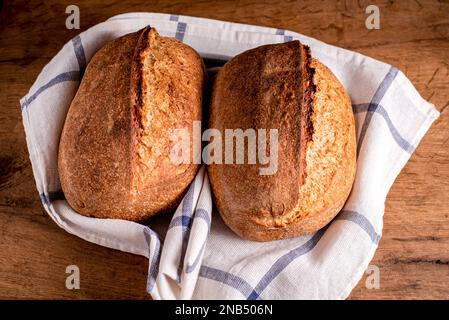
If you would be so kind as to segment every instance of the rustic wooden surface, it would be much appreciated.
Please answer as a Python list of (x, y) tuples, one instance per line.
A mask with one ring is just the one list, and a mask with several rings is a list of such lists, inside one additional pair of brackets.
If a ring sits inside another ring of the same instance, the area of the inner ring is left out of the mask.
[[(99, 0), (75, 1), (81, 11), (81, 30), (66, 30), (65, 25), (65, 7), (75, 2), (71, 1), (9, 1), (3, 4), (0, 20), (0, 292), (0, 298), (150, 298), (145, 292), (147, 261), (143, 258), (93, 245), (63, 231), (45, 213), (36, 191), (26, 147), (19, 105), (19, 100), (27, 91), (44, 65), (53, 57), (64, 44), (79, 32), (116, 14), (134, 11), (148, 11), (197, 16), (290, 29), (341, 47), (357, 51), (394, 65), (402, 70), (411, 80), (423, 97), (435, 104), (441, 115), (425, 137), (392, 187), (386, 203), (383, 236), (372, 264), (379, 266), (381, 274), (380, 290), (370, 290), (365, 287), (365, 276), (351, 294), (351, 299), (386, 298), (449, 298), (449, 30), (449, 1), (272, 1), (244, 1), (233, 2), (204, 0), (192, 2), (183, 0), (169, 1), (111, 1), (108, 5)], [(65, 267), (76, 263), (81, 269), (81, 289), (72, 291), (65, 289)], [(365, 7), (374, 3), (379, 6), (381, 14), (381, 30), (367, 30), (365, 26)]]

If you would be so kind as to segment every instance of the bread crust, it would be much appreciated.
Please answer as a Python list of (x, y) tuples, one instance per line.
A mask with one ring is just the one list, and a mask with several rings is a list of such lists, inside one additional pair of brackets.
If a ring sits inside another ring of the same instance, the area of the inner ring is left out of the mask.
[(100, 218), (116, 218), (139, 221), (144, 220), (156, 214), (169, 211), (176, 207), (199, 168), (198, 164), (174, 164), (168, 156), (175, 141), (170, 140), (171, 129), (186, 128), (192, 137), (192, 125), (194, 120), (200, 121), (205, 77), (205, 68), (199, 55), (191, 48), (175, 39), (160, 37), (155, 29), (148, 27), (134, 33), (128, 34), (105, 45), (93, 57), (88, 65), (78, 90), (70, 106), (60, 140), (58, 164), (61, 186), (70, 205), (80, 214)]
[[(268, 177), (259, 175), (257, 169), (259, 165), (238, 165), (212, 164), (207, 166), (216, 205), (225, 223), (242, 238), (259, 241), (267, 241), (295, 237), (314, 232), (329, 223), (343, 206), (350, 192), (355, 175), (356, 161), (355, 125), (349, 96), (331, 71), (317, 60), (311, 59), (308, 69), (299, 64), (293, 64), (290, 49), (294, 46), (305, 47), (296, 42), (259, 47), (234, 58), (221, 69), (214, 84), (210, 112), (209, 126), (221, 131), (227, 128), (262, 128), (279, 130), (279, 161), (277, 173)], [(305, 100), (297, 91), (293, 98), (303, 104), (302, 112), (298, 118), (298, 111), (290, 100), (293, 86), (299, 86), (307, 95), (307, 80), (303, 74), (313, 68), (312, 74), (314, 87), (309, 115), (312, 131), (303, 126), (307, 113), (304, 109)], [(258, 121), (262, 117), (270, 117), (269, 121)], [(305, 162), (300, 160), (303, 147)], [(268, 71), (275, 79), (265, 77)], [(299, 82), (291, 77), (303, 77)], [(307, 52), (295, 50), (300, 55)], [(305, 133), (310, 133), (310, 141)]]

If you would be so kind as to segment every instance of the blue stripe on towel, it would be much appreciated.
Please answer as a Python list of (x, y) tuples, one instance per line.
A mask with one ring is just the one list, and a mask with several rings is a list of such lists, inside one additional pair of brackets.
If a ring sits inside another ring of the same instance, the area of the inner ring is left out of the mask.
[(182, 42), (184, 38), (184, 36), (186, 29), (187, 24), (183, 22), (178, 22), (177, 26), (176, 35), (175, 33), (175, 38)]
[[(291, 250), (277, 259), (270, 269), (265, 274), (258, 283), (254, 289), (253, 289), (251, 285), (240, 277), (232, 274), (228, 272), (206, 266), (202, 266), (200, 270), (199, 276), (205, 278), (217, 281), (230, 286), (241, 292), (249, 300), (253, 300), (260, 299), (260, 295), (277, 276), (293, 261), (314, 249), (328, 228), (325, 227), (314, 234), (307, 242), (296, 248)], [(366, 217), (357, 212), (346, 210), (348, 211), (343, 211), (337, 216), (336, 220), (345, 220), (350, 221), (356, 224), (367, 233), (373, 243), (376, 244), (380, 241), (380, 235), (376, 232), (374, 227)]]
[(263, 291), (284, 269), (292, 262), (298, 258), (311, 251), (317, 244), (321, 238), (324, 234), (327, 227), (325, 227), (314, 234), (307, 242), (283, 255), (279, 258), (276, 261), (268, 271), (261, 279), (252, 292), (247, 296), (248, 300), (254, 300), (258, 299), (260, 295)]
[(179, 284), (181, 281), (181, 277), (187, 246), (190, 233), (190, 227), (192, 220), (192, 215), (193, 201), (195, 186), (195, 182), (194, 180), (183, 200), (182, 205), (182, 212), (181, 219), (183, 227), (186, 220), (188, 224), (182, 228), (181, 233), (181, 242), (182, 240), (181, 254), (177, 272), (177, 278), (176, 280)]
[(81, 78), (84, 73), (86, 66), (86, 59), (84, 50), (80, 36), (79, 35), (72, 39), (72, 43), (74, 48), (75, 56), (76, 56), (79, 67)]
[(50, 205), (50, 201), (45, 193), (41, 193), (40, 196), (41, 201), (44, 206), (46, 206)]
[[(149, 260), (149, 267), (147, 283), (147, 292), (150, 293), (154, 287), (159, 270), (160, 254), (161, 242), (159, 236), (154, 231), (147, 227), (143, 228), (144, 234), (146, 241), (148, 245), (148, 250), (152, 250), (150, 245), (152, 241), (156, 241), (154, 254), (153, 259)], [(150, 252), (148, 257), (150, 258)]]
[(21, 105), (22, 109), (26, 108), (29, 104), (37, 98), (42, 92), (51, 87), (62, 82), (69, 81), (80, 81), (83, 75), (84, 71), (86, 67), (86, 59), (80, 36), (79, 35), (72, 39), (74, 51), (79, 67), (79, 71), (70, 71), (62, 73), (58, 75), (47, 83), (39, 88), (35, 93), (25, 100), (25, 102)]
[(347, 210), (340, 212), (338, 216), (337, 215), (336, 220), (344, 220), (351, 221), (355, 223), (363, 229), (368, 235), (371, 239), (372, 242), (376, 244), (380, 241), (381, 236), (376, 232), (374, 227), (368, 219), (363, 215), (357, 212), (348, 210)]
[[(205, 221), (208, 228), (209, 233), (211, 225), (211, 220), (210, 215), (205, 209), (201, 208), (196, 209), (192, 214), (193, 208), (193, 202), (195, 187), (195, 182), (193, 182), (189, 188), (183, 200), (182, 205), (182, 215), (177, 217), (173, 218), (169, 225), (168, 230), (176, 227), (182, 227), (181, 235), (181, 239), (182, 243), (180, 260), (178, 265), (176, 282), (179, 283), (181, 282), (181, 277), (184, 264), (187, 247), (190, 235), (191, 227), (194, 219), (201, 219)], [(186, 266), (186, 272), (189, 273), (193, 271), (197, 265), (200, 257), (205, 246), (204, 243), (198, 255), (195, 259), (193, 264)], [(204, 183), (205, 176), (204, 178), (202, 183)]]
[(210, 229), (211, 223), (210, 216), (206, 210), (200, 208), (195, 210), (195, 214), (194, 218), (187, 216), (180, 216), (173, 218), (169, 225), (168, 229), (171, 229), (176, 227), (180, 227), (190, 229), (194, 219), (198, 218), (204, 220)]
[(194, 261), (191, 265), (187, 265), (186, 268), (186, 273), (190, 273), (194, 271), (196, 268), (199, 262), (201, 256), (203, 252), (207, 242), (207, 239), (203, 244), (197, 256), (194, 260)]
[(183, 216), (187, 216), (192, 217), (193, 199), (195, 187), (195, 181), (194, 181), (189, 188), (189, 189), (183, 200), (182, 213)]
[(286, 36), (285, 34), (285, 30), (283, 29), (277, 29), (275, 33), (277, 35), (284, 35), (284, 42), (288, 42), (293, 40), (293, 37), (291, 36)]
[(33, 102), (42, 92), (51, 87), (62, 82), (71, 81), (79, 81), (81, 77), (79, 71), (69, 71), (61, 74), (52, 79), (47, 83), (39, 88), (35, 93), (28, 97), (22, 105), (22, 109), (23, 109), (29, 106), (29, 104)]
[(173, 218), (170, 223), (168, 229), (170, 229), (181, 226), (181, 227), (185, 228), (189, 228), (191, 223), (192, 218), (187, 216), (180, 216)]
[[(396, 67), (391, 66), (388, 72), (380, 84), (378, 88), (372, 98), (370, 105), (374, 105), (374, 112), (384, 96), (393, 81), (396, 77), (399, 71)], [(357, 156), (359, 155), (362, 144), (367, 131), (373, 116), (373, 112), (368, 112), (363, 123), (358, 141), (357, 148)]]
[(275, 34), (278, 35), (284, 35), (285, 34), (285, 30), (283, 29), (277, 29)]
[(410, 154), (414, 151), (415, 147), (410, 143), (402, 137), (402, 136), (396, 128), (388, 114), (388, 113), (382, 105), (378, 104), (368, 103), (363, 104), (357, 104), (353, 105), (353, 109), (354, 113), (366, 112), (371, 113), (376, 113), (382, 116), (386, 122), (387, 125), (392, 136), (398, 145), (404, 150)]
[(195, 214), (194, 219), (201, 219), (205, 221), (208, 226), (209, 230), (211, 226), (211, 220), (210, 215), (205, 209), (199, 208), (195, 210)]
[[(211, 221), (210, 214), (204, 209), (199, 209), (195, 210), (195, 218), (193, 219), (203, 219), (206, 223), (208, 227), (208, 234), (209, 234), (211, 226)], [(186, 273), (190, 273), (193, 272), (198, 264), (207, 242), (207, 239), (203, 244), (199, 252), (192, 265), (187, 265), (186, 268)]]
[(199, 275), (201, 277), (209, 279), (220, 282), (229, 286), (237, 290), (246, 298), (253, 290), (252, 286), (245, 280), (240, 277), (224, 271), (214, 268), (203, 265), (200, 270)]

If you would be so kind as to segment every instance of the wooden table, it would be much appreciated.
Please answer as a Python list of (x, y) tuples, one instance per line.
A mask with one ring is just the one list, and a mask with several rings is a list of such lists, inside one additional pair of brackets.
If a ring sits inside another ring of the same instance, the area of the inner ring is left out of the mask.
[[(449, 298), (449, 29), (449, 3), (445, 1), (293, 1), (279, 2), (245, 0), (229, 3), (225, 1), (145, 1), (144, 5), (135, 1), (111, 1), (110, 5), (97, 0), (76, 1), (81, 13), (81, 30), (66, 30), (65, 25), (65, 8), (75, 1), (25, 1), (5, 2), (1, 11), (0, 63), (0, 298), (125, 298), (150, 299), (145, 291), (147, 260), (141, 257), (104, 248), (84, 241), (58, 228), (45, 212), (36, 191), (26, 146), (19, 104), (19, 100), (27, 91), (43, 67), (60, 49), (64, 44), (81, 31), (116, 14), (133, 11), (148, 11), (197, 16), (288, 29), (319, 39), (331, 44), (357, 51), (396, 66), (408, 76), (424, 98), (435, 104), (441, 115), (425, 137), (394, 184), (386, 201), (383, 236), (372, 263), (381, 269), (380, 289), (366, 289), (364, 276), (351, 295), (352, 299)], [(381, 30), (368, 30), (365, 26), (365, 7), (375, 2), (380, 7)], [(77, 264), (81, 271), (81, 289), (72, 291), (65, 288), (66, 265)]]

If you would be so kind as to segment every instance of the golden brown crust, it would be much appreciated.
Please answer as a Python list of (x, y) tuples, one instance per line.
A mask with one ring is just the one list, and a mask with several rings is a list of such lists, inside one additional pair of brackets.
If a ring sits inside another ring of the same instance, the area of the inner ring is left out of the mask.
[[(286, 68), (300, 68), (287, 62), (290, 56), (284, 45), (273, 45), (270, 49), (277, 47), (282, 50), (273, 50), (276, 54), (276, 59), (267, 59), (267, 53), (263, 52), (259, 55), (253, 53), (250, 60), (243, 63), (239, 55), (221, 69), (214, 85), (211, 106), (210, 127), (222, 130), (226, 128), (249, 128), (251, 123), (245, 119), (254, 119), (253, 128), (277, 128), (279, 132), (279, 168), (276, 174), (269, 176), (262, 176), (255, 170), (259, 165), (208, 165), (208, 171), (217, 207), (226, 224), (235, 232), (243, 238), (260, 241), (267, 241), (298, 236), (314, 232), (328, 223), (338, 212), (344, 204), (350, 192), (355, 174), (355, 128), (350, 99), (343, 87), (329, 69), (314, 59), (310, 67), (316, 70), (313, 78), (316, 89), (313, 99), (313, 109), (310, 114), (313, 128), (312, 138), (306, 145), (306, 158), (305, 165), (301, 165), (297, 152), (304, 137), (298, 138), (298, 130), (305, 128), (294, 125), (294, 121), (304, 121), (305, 112), (299, 119), (288, 99), (289, 87), (299, 84), (288, 77), (292, 75)], [(283, 91), (272, 91), (273, 83), (260, 75), (266, 71), (271, 60), (270, 72), (285, 72), (289, 76), (277, 78), (283, 85)], [(260, 122), (258, 118), (270, 116), (272, 121)], [(261, 88), (265, 94), (261, 96), (253, 93)], [(305, 181), (301, 181), (301, 170), (304, 170)], [(258, 80), (253, 82), (244, 75)]]
[(201, 58), (193, 49), (174, 39), (160, 37), (154, 29), (146, 28), (138, 32), (126, 35), (107, 44), (96, 53), (89, 64), (68, 113), (61, 137), (59, 149), (59, 169), (61, 184), (68, 202), (80, 214), (103, 218), (119, 218), (131, 220), (142, 220), (174, 208), (182, 197), (185, 190), (197, 171), (199, 165), (187, 164), (174, 165), (169, 158), (169, 151), (175, 142), (170, 140), (170, 129), (186, 128), (192, 136), (192, 124), (194, 120), (201, 120), (201, 109), (205, 72)]
[(304, 162), (306, 147), (305, 137), (309, 135), (303, 131), (310, 127), (305, 125), (301, 107), (303, 102), (305, 69), (307, 64), (307, 54), (303, 47), (297, 41), (279, 45), (268, 45), (247, 51), (233, 58), (220, 70), (214, 83), (210, 111), (210, 128), (218, 129), (225, 137), (225, 129), (267, 129), (265, 130), (277, 129), (280, 143), (278, 155), (278, 169), (275, 175), (260, 175), (259, 166), (249, 163), (228, 165), (213, 164), (208, 167), (217, 205), (225, 220), (232, 215), (232, 222), (243, 227), (249, 225), (257, 220), (264, 220), (267, 225), (273, 224), (296, 206), (300, 183), (304, 174)]

